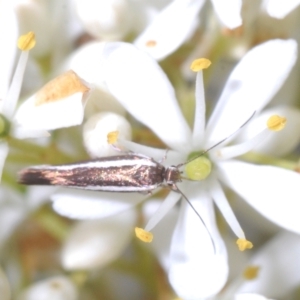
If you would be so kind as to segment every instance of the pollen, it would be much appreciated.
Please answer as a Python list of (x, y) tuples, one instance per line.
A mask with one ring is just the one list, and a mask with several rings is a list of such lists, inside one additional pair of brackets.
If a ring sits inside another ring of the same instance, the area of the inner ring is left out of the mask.
[(259, 270), (260, 272), (260, 267), (258, 266), (249, 266), (244, 270), (243, 275), (243, 277), (247, 280), (253, 280), (257, 278), (258, 276)]
[(153, 234), (150, 232), (144, 230), (144, 229), (136, 227), (135, 230), (136, 237), (140, 239), (142, 241), (146, 243), (151, 243), (153, 239)]
[(32, 49), (35, 45), (36, 43), (35, 36), (34, 32), (28, 32), (28, 33), (19, 37), (17, 44), (18, 48), (23, 51), (28, 51)]
[(111, 131), (113, 132), (109, 132), (107, 135), (107, 140), (108, 144), (115, 144), (117, 141), (119, 135), (119, 131)]
[(199, 181), (203, 180), (208, 177), (211, 172), (212, 168), (212, 166), (211, 162), (207, 157), (203, 156), (201, 156), (187, 164), (185, 167), (185, 171), (188, 178), (192, 180)]
[(193, 61), (190, 67), (191, 70), (195, 72), (197, 72), (204, 69), (208, 68), (211, 64), (211, 61), (205, 58), (199, 58), (201, 59), (197, 59)]
[(249, 241), (245, 239), (241, 238), (240, 238), (236, 241), (236, 245), (237, 244), (240, 251), (245, 251), (247, 249), (251, 249), (253, 248), (253, 244)]
[(84, 93), (89, 91), (90, 89), (83, 81), (74, 71), (70, 70), (55, 78), (49, 82), (41, 89), (36, 93), (36, 97), (35, 104), (37, 106), (47, 103), (61, 100), (70, 96), (76, 93)]
[(148, 40), (146, 43), (146, 47), (147, 47), (151, 48), (156, 46), (157, 44), (158, 43), (154, 40)]
[(283, 129), (285, 127), (286, 123), (286, 118), (282, 117), (278, 115), (273, 115), (268, 119), (267, 124), (268, 129), (270, 129), (272, 131), (279, 131)]

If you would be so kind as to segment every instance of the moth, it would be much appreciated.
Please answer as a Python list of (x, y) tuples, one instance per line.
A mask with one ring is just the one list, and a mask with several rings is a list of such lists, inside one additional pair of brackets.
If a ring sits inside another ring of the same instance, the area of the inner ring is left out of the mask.
[[(176, 184), (182, 180), (180, 168), (181, 167), (197, 159), (222, 143), (237, 132), (238, 130), (230, 135), (186, 162), (173, 166), (166, 166), (145, 155), (130, 152), (119, 155), (99, 158), (70, 164), (58, 165), (43, 165), (35, 166), (24, 169), (19, 172), (19, 183), (27, 185), (48, 185), (65, 186), (97, 191), (116, 192), (146, 192), (150, 193), (160, 186), (165, 186), (176, 192), (180, 192)], [(256, 112), (254, 112), (251, 116), (239, 129), (246, 125)]]

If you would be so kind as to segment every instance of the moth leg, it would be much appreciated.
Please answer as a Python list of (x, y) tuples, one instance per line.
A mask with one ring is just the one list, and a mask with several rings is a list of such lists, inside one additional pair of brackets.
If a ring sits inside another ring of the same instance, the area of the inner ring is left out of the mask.
[(161, 164), (165, 163), (169, 149), (166, 149), (166, 153), (165, 154), (159, 161), (160, 164), (161, 162)]

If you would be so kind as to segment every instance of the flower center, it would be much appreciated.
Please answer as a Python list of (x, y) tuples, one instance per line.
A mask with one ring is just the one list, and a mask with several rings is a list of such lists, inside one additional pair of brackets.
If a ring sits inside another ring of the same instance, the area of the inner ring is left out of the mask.
[(197, 158), (188, 163), (185, 167), (185, 171), (187, 176), (189, 179), (198, 181), (206, 179), (209, 175), (211, 173), (212, 165), (211, 161), (205, 156), (201, 156)]
[(6, 117), (2, 114), (0, 114), (0, 138), (6, 137), (9, 133), (10, 129), (10, 123)]

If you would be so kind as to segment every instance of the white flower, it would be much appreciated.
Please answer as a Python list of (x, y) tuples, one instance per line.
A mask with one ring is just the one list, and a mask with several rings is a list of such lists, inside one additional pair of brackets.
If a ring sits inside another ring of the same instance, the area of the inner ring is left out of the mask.
[[(28, 138), (35, 138), (49, 136), (47, 130), (49, 130), (76, 125), (82, 123), (84, 112), (84, 106), (91, 88), (72, 71), (67, 72), (54, 79), (48, 83), (40, 90), (24, 102), (16, 109), (24, 73), (30, 49), (35, 46), (34, 32), (29, 32), (28, 34), (21, 37), (18, 42), (19, 47), (22, 51), (10, 86), (1, 102), (1, 120), (0, 133), (1, 137), (0, 144), (0, 174), (2, 174), (4, 164), (9, 148), (6, 138), (10, 136), (21, 139)], [(8, 70), (6, 76), (11, 76)]]
[[(214, 112), (205, 126), (205, 105), (202, 72), (198, 72), (196, 87), (196, 106), (193, 133), (189, 128), (178, 106), (173, 88), (159, 66), (145, 54), (128, 44), (120, 43), (107, 44), (104, 59), (106, 63), (104, 69), (107, 87), (132, 115), (154, 131), (173, 151), (168, 151), (167, 162), (176, 165), (186, 161), (188, 155), (208, 148), (232, 134), (255, 112), (259, 112), (272, 98), (286, 79), (296, 59), (296, 43), (292, 40), (273, 40), (257, 47), (250, 51), (237, 66), (230, 76)], [(298, 174), (279, 168), (268, 166), (260, 166), (232, 159), (247, 152), (269, 134), (266, 125), (258, 135), (235, 146), (225, 147), (232, 139), (231, 137), (209, 152), (209, 159), (213, 165), (211, 173), (204, 182), (182, 182), (179, 187), (200, 214), (207, 228), (203, 226), (195, 212), (183, 200), (171, 242), (169, 258), (169, 280), (180, 297), (191, 299), (213, 295), (221, 289), (226, 281), (228, 270), (225, 246), (218, 232), (214, 218), (213, 199), (227, 221), (240, 240), (244, 240), (245, 236), (228, 203), (222, 188), (223, 183), (239, 194), (265, 216), (283, 227), (300, 233), (300, 227), (295, 201), (300, 195)], [(73, 191), (53, 196), (54, 207), (59, 212), (72, 217), (101, 217), (111, 215), (126, 208), (134, 202), (125, 204), (128, 195), (101, 193), (81, 193), (79, 198)], [(149, 220), (146, 230), (151, 230), (162, 219), (181, 197), (180, 193), (170, 193), (161, 205), (160, 210)], [(136, 152), (145, 154), (158, 160), (164, 156), (165, 151), (139, 145), (120, 139), (120, 144)], [(287, 115), (288, 122), (295, 122), (294, 117)], [(294, 130), (292, 134), (298, 140), (299, 136)], [(117, 199), (113, 206), (109, 199)], [(129, 201), (137, 198), (133, 194)], [(246, 241), (244, 247), (250, 246)], [(214, 248), (210, 236), (214, 243)]]

